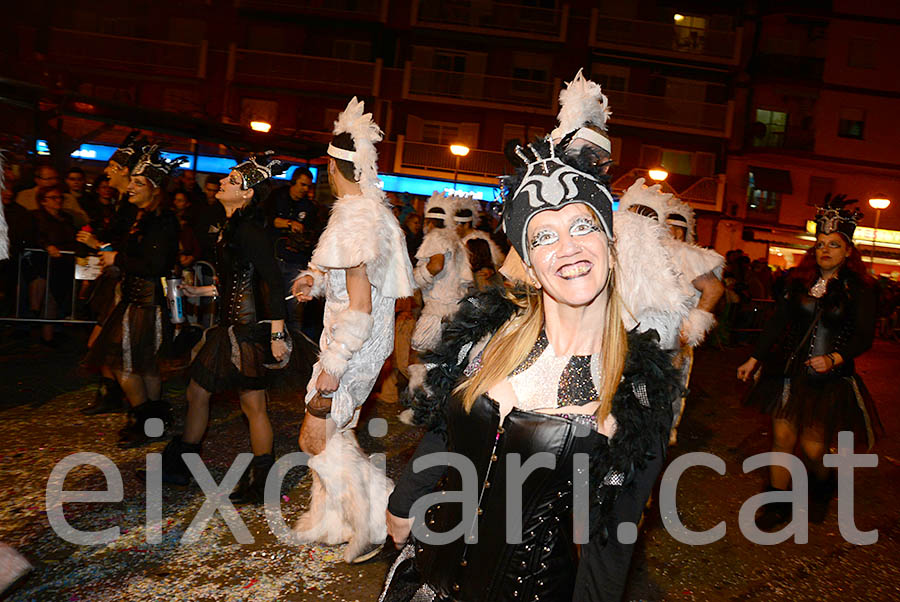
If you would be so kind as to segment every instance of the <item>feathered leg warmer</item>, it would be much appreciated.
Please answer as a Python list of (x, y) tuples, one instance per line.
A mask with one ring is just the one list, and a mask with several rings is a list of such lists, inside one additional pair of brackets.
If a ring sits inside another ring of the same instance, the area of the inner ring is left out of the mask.
[(294, 527), (294, 533), (298, 543), (319, 542), (333, 545), (348, 542), (343, 559), (349, 563), (372, 545), (384, 543), (387, 535), (385, 517), (389, 495), (393, 489), (393, 483), (386, 475), (383, 469), (378, 467), (363, 453), (352, 431), (339, 431), (328, 440), (325, 450), (310, 459), (309, 466), (315, 473), (309, 510), (300, 517)]

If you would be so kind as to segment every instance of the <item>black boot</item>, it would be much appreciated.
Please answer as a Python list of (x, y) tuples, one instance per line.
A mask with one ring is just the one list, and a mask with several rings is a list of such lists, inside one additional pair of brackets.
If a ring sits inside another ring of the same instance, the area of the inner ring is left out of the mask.
[(162, 453), (162, 482), (168, 484), (180, 486), (185, 486), (189, 484), (192, 476), (181, 454), (190, 453), (195, 453), (200, 454), (201, 450), (201, 443), (192, 444), (183, 442), (180, 435), (174, 437), (166, 446)]
[(234, 491), (229, 496), (230, 501), (235, 505), (250, 504), (259, 504), (263, 503), (265, 484), (270, 470), (274, 463), (274, 455), (270, 454), (258, 455), (254, 457)]
[[(129, 420), (125, 427), (119, 431), (119, 439), (117, 446), (121, 449), (127, 449), (137, 447), (150, 442), (163, 440), (164, 430), (170, 423), (171, 406), (167, 402), (158, 400), (149, 400), (131, 409)], [(145, 431), (145, 425), (147, 421), (155, 418), (162, 420), (164, 428), (162, 433), (155, 434), (151, 430), (151, 437)]]
[(837, 483), (835, 471), (831, 470), (825, 480), (820, 480), (814, 477), (810, 480), (810, 500), (809, 511), (810, 523), (819, 524), (823, 523), (827, 515), (830, 502), (834, 497), (837, 490)]
[(82, 409), (80, 412), (86, 415), (93, 415), (109, 413), (117, 413), (126, 411), (123, 405), (123, 393), (117, 381), (106, 377), (101, 377), (94, 402), (90, 405)]
[[(755, 518), (757, 528), (766, 532), (773, 532), (777, 530), (792, 519), (792, 508), (793, 506), (791, 502), (770, 502), (762, 507), (760, 511)], [(765, 491), (784, 491), (768, 486)]]

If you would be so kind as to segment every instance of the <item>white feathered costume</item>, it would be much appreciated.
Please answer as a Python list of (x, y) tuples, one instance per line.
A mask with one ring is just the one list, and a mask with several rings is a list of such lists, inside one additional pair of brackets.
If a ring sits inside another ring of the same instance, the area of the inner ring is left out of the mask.
[[(9, 249), (8, 226), (5, 217), (2, 203), (0, 203), (0, 260), (9, 259)], [(2, 152), (0, 152), (0, 192), (5, 188), (5, 183), (4, 178), (5, 174), (4, 169), (4, 162)]]
[[(674, 211), (679, 202), (674, 200), (672, 194), (662, 192), (660, 185), (645, 187), (643, 178), (639, 178), (622, 196), (614, 221), (621, 263), (623, 253), (634, 255), (635, 261), (641, 262), (641, 255), (656, 253), (654, 247), (626, 232), (619, 233), (619, 226), (636, 228), (636, 224), (652, 224), (656, 233), (655, 239), (666, 258), (667, 266), (665, 272), (677, 274), (677, 283), (673, 289), (682, 300), (677, 311), (672, 311), (671, 307), (634, 301), (631, 309), (641, 331), (652, 328), (658, 331), (663, 348), (676, 349), (680, 346), (679, 335), (683, 328), (687, 336), (689, 345), (695, 346), (702, 341), (715, 322), (712, 313), (696, 308), (701, 294), (691, 283), (698, 277), (711, 272), (720, 277), (724, 260), (717, 252), (691, 244), (676, 240), (665, 226), (652, 218), (639, 215), (628, 210), (633, 206), (644, 206), (654, 210), (663, 220)], [(654, 272), (646, 273), (641, 270), (631, 270), (636, 281), (624, 290), (656, 287), (654, 269)], [(640, 282), (645, 274), (649, 280), (645, 283)]]
[[(495, 268), (498, 269), (503, 265), (505, 259), (505, 255), (499, 247), (491, 238), (488, 233), (474, 228), (473, 230), (461, 238), (461, 242), (464, 247), (469, 240), (476, 239), (480, 239), (486, 241), (490, 249), (491, 258)], [(471, 214), (472, 227), (475, 228), (480, 218), (481, 212), (480, 204), (475, 199), (468, 197), (462, 197), (457, 200), (456, 205), (456, 215), (462, 210), (469, 210)], [(453, 219), (456, 224), (463, 223), (458, 215)]]
[[(313, 276), (312, 296), (325, 296), (324, 326), (320, 341), (320, 354), (307, 388), (307, 403), (317, 394), (316, 382), (323, 369), (339, 379), (339, 386), (333, 395), (330, 417), (339, 428), (328, 440), (324, 451), (310, 459), (310, 466), (318, 477), (314, 484), (310, 509), (295, 523), (294, 532), (298, 542), (317, 541), (332, 544), (350, 542), (343, 556), (349, 562), (372, 544), (382, 543), (386, 536), (384, 514), (393, 484), (362, 452), (352, 431), (360, 408), (369, 396), (384, 362), (393, 351), (395, 300), (414, 294), (414, 280), (403, 234), (381, 188), (377, 174), (375, 142), (382, 140), (382, 133), (369, 114), (363, 114), (363, 104), (354, 97), (335, 122), (334, 135), (350, 132), (356, 151), (328, 150), (343, 159), (352, 161), (362, 194), (341, 197), (335, 201), (329, 220), (310, 261), (311, 269), (299, 274)], [(371, 288), (371, 314), (350, 309), (345, 270), (365, 264)]]
[[(432, 349), (440, 340), (442, 320), (456, 312), (459, 300), (463, 297), (472, 280), (467, 252), (456, 233), (453, 218), (456, 207), (456, 200), (435, 191), (426, 203), (425, 212), (426, 219), (440, 219), (439, 215), (444, 215), (444, 227), (433, 229), (425, 235), (416, 255), (417, 263), (414, 273), (416, 283), (422, 293), (424, 306), (415, 327), (411, 343), (414, 350), (421, 351)], [(444, 255), (444, 264), (442, 270), (436, 275), (431, 274), (426, 266), (433, 255)], [(444, 212), (434, 212), (440, 208)]]

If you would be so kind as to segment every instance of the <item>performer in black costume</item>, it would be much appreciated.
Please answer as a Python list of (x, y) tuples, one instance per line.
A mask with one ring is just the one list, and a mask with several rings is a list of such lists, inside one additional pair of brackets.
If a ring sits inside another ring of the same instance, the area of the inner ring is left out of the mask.
[(171, 173), (185, 158), (169, 161), (162, 157), (157, 146), (144, 147), (143, 154), (131, 172), (131, 178), (127, 189), (129, 202), (137, 208), (137, 214), (118, 248), (111, 251), (100, 251), (101, 263), (105, 268), (115, 265), (122, 272), (121, 299), (103, 325), (88, 353), (85, 363), (90, 367), (111, 369), (125, 393), (131, 407), (129, 423), (120, 431), (119, 446), (125, 448), (141, 445), (149, 440), (144, 430), (144, 423), (150, 418), (159, 418), (166, 422), (169, 417), (169, 405), (161, 399), (161, 382), (158, 366), (159, 353), (164, 341), (171, 336), (171, 324), (164, 310), (165, 300), (161, 282), (174, 267), (177, 259), (178, 223), (174, 213), (162, 207), (163, 190)]
[[(874, 338), (877, 293), (851, 237), (862, 214), (844, 207), (853, 202), (839, 196), (827, 199), (816, 215), (816, 242), (789, 276), (784, 294), (778, 301), (776, 312), (766, 325), (750, 358), (738, 368), (738, 379), (747, 380), (761, 362), (759, 378), (746, 401), (773, 416), (773, 451), (793, 454), (798, 441), (810, 472), (810, 521), (823, 522), (836, 485), (833, 477), (821, 462), (839, 430), (851, 430), (871, 448), (882, 428), (872, 398), (855, 368), (854, 359), (871, 347)], [(792, 518), (791, 502), (776, 502), (764, 505), (755, 521), (762, 530), (772, 531)], [(770, 469), (770, 490), (786, 490), (790, 485), (790, 474), (786, 468), (774, 465)]]
[[(131, 131), (110, 158), (104, 172), (109, 180), (109, 185), (117, 191), (119, 198), (113, 218), (105, 228), (92, 223), (92, 230), (83, 229), (76, 235), (77, 241), (96, 251), (107, 246), (117, 251), (137, 214), (136, 206), (128, 202), (127, 191), (132, 171), (142, 156), (142, 148), (148, 144), (146, 137), (141, 137), (139, 131)], [(104, 269), (93, 286), (89, 300), (89, 305), (97, 321), (88, 341), (88, 348), (92, 347), (104, 324), (115, 307), (120, 295), (121, 271), (114, 264)], [(124, 398), (124, 394), (110, 367), (105, 365), (100, 368), (101, 375), (95, 400), (80, 411), (87, 415), (91, 415), (123, 411), (127, 403)]]
[[(416, 517), (415, 540), (405, 546), (390, 572), (382, 600), (618, 600), (623, 592), (633, 544), (618, 541), (619, 522), (637, 523), (664, 460), (676, 379), (669, 355), (660, 349), (654, 332), (625, 334), (616, 281), (617, 262), (612, 240), (612, 199), (603, 176), (586, 154), (568, 158), (546, 142), (533, 144), (533, 156), (518, 148), (528, 167), (505, 180), (504, 229), (527, 268), (528, 282), (518, 290), (499, 289), (464, 299), (454, 320), (446, 325), (440, 345), (423, 359), (432, 366), (413, 401), (417, 422), (430, 427), (414, 457), (449, 450), (470, 460), (477, 474), (477, 509), (470, 515), (449, 495)], [(460, 472), (440, 465), (415, 474), (410, 463), (389, 500), (388, 529), (396, 544), (406, 540), (413, 520), (410, 513), (413, 502), (436, 487), (447, 494), (462, 489)], [(545, 451), (556, 463), (530, 472), (521, 486), (521, 507), (507, 492), (507, 471)], [(457, 536), (448, 544), (432, 545), (429, 540), (460, 524), (467, 535), (477, 528), (477, 544)], [(572, 520), (574, 507), (589, 509), (590, 520)], [(506, 524), (520, 519), (521, 529), (507, 534)]]
[[(225, 209), (227, 220), (216, 245), (218, 286), (182, 286), (188, 296), (220, 296), (218, 324), (206, 331), (200, 348), (191, 365), (191, 380), (187, 389), (188, 409), (184, 433), (170, 441), (163, 454), (163, 481), (183, 485), (189, 482), (190, 474), (182, 458), (182, 453), (199, 453), (209, 418), (209, 401), (212, 393), (239, 389), (242, 409), (249, 422), (251, 447), (254, 455), (251, 465), (230, 497), (233, 503), (261, 503), (267, 474), (274, 462), (272, 429), (266, 410), (267, 367), (283, 367), (289, 359), (291, 345), (283, 325), (286, 316), (283, 277), (264, 227), (263, 204), (271, 189), (271, 177), (284, 171), (287, 166), (267, 154), (253, 157), (235, 167), (220, 183), (220, 189), (216, 196)], [(263, 282), (268, 296), (260, 295)], [(267, 311), (270, 320), (262, 320)]]

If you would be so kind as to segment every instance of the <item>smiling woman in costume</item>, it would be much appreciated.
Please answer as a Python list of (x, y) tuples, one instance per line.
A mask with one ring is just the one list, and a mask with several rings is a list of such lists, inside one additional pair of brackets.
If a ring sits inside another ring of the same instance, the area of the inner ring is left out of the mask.
[[(671, 416), (670, 402), (676, 382), (669, 355), (660, 350), (654, 333), (628, 334), (624, 328), (617, 281), (617, 261), (612, 239), (612, 200), (605, 177), (586, 153), (563, 157), (546, 141), (517, 150), (526, 167), (505, 180), (504, 230), (527, 268), (528, 282), (517, 290), (497, 289), (464, 299), (454, 320), (445, 327), (442, 343), (423, 359), (432, 366), (414, 401), (417, 421), (430, 427), (414, 457), (450, 450), (470, 460), (477, 474), (477, 508), (470, 514), (457, 503), (439, 503), (413, 518), (414, 502), (436, 487), (448, 493), (463, 490), (460, 472), (442, 465), (416, 473), (408, 466), (390, 499), (388, 529), (398, 546), (410, 538), (390, 572), (382, 600), (618, 600), (623, 591), (633, 544), (619, 541), (617, 525), (622, 522), (637, 523), (664, 458)], [(507, 495), (507, 471), (545, 451), (556, 460), (529, 473), (521, 486), (522, 507)], [(437, 535), (459, 525), (467, 532), (477, 529), (477, 544), (458, 536), (442, 546), (430, 543)], [(507, 523), (521, 525), (507, 534)], [(573, 507), (585, 510), (576, 514), (573, 533)]]
[(137, 446), (150, 440), (144, 430), (144, 423), (150, 418), (169, 419), (170, 406), (161, 399), (161, 382), (158, 366), (159, 353), (164, 339), (169, 339), (171, 324), (164, 314), (165, 301), (161, 281), (175, 265), (177, 256), (178, 223), (174, 213), (162, 207), (163, 193), (171, 173), (187, 157), (180, 157), (171, 161), (163, 158), (157, 146), (144, 147), (142, 156), (133, 169), (127, 190), (129, 202), (137, 208), (136, 216), (119, 248), (111, 251), (100, 251), (101, 266), (116, 266), (123, 273), (122, 298), (110, 315), (89, 351), (86, 362), (91, 367), (107, 367), (114, 373), (131, 406), (131, 420), (120, 432), (119, 446), (125, 448)]
[[(773, 416), (773, 451), (792, 454), (798, 441), (812, 473), (810, 517), (811, 522), (822, 522), (837, 485), (822, 461), (837, 431), (852, 430), (871, 447), (881, 426), (870, 395), (855, 369), (854, 358), (870, 348), (874, 339), (876, 291), (851, 237), (862, 215), (857, 209), (849, 210), (844, 207), (853, 202), (839, 196), (827, 199), (816, 215), (816, 242), (789, 276), (784, 295), (778, 302), (776, 312), (766, 325), (750, 358), (737, 369), (738, 379), (747, 380), (762, 362), (760, 376), (747, 401)], [(756, 520), (761, 529), (771, 531), (791, 519), (791, 502), (777, 502), (764, 505)], [(790, 475), (786, 468), (771, 465), (768, 491), (785, 490), (790, 486)]]

